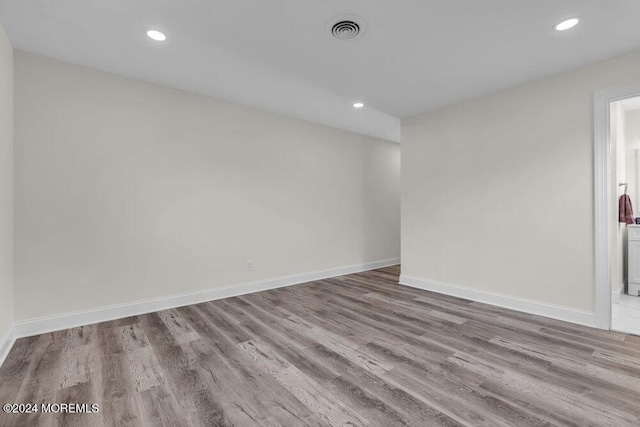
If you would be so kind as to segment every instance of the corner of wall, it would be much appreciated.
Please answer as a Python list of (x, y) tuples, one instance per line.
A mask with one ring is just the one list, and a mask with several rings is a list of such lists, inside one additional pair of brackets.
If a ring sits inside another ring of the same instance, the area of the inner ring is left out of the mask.
[(14, 98), (14, 60), (13, 47), (0, 24), (0, 315), (0, 366), (14, 343), (15, 297), (14, 268), (14, 177), (14, 112), (13, 108)]

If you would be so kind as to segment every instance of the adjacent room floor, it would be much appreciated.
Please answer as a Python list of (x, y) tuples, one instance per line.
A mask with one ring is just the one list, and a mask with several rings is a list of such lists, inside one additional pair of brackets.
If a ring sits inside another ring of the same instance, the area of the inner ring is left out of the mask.
[(98, 414), (57, 414), (0, 415), (0, 425), (166, 425), (170, 426), (255, 425), (415, 425), (522, 426), (526, 425), (637, 426), (640, 422), (640, 337), (588, 328), (397, 285), (399, 266), (211, 302), (18, 340), (0, 371), (0, 402), (99, 403)]
[(621, 296), (620, 302), (612, 305), (612, 324), (611, 328), (614, 330), (632, 334), (640, 336), (640, 297), (636, 296), (631, 296), (626, 294)]

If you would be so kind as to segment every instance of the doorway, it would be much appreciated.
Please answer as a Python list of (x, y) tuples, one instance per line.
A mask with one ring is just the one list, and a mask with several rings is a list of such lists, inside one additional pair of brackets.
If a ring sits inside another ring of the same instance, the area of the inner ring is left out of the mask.
[[(639, 192), (638, 166), (640, 143), (640, 97), (633, 97), (610, 103), (609, 109), (610, 113), (611, 174), (612, 180), (611, 192), (613, 197), (611, 204), (612, 212), (611, 249), (611, 300), (612, 304), (611, 315), (611, 330), (640, 335), (640, 214), (638, 210), (640, 201)], [(634, 219), (638, 217), (638, 225)]]
[[(640, 334), (640, 296), (632, 296), (628, 294), (635, 289), (629, 286), (636, 279), (640, 281), (640, 228), (635, 225), (635, 216), (640, 217), (640, 192), (637, 151), (640, 146), (640, 133), (627, 135), (632, 130), (626, 130), (624, 124), (628, 113), (640, 111), (640, 84), (596, 93), (594, 99), (594, 171), (595, 257), (595, 304), (596, 326), (601, 329), (612, 329), (624, 332)], [(633, 213), (628, 212), (627, 200), (635, 208)], [(635, 121), (635, 116), (640, 117), (640, 113), (630, 115), (630, 122)], [(637, 321), (625, 313), (638, 314)], [(634, 269), (636, 253), (638, 260), (637, 273)], [(637, 238), (637, 251), (633, 242)], [(623, 206), (621, 217), (619, 206)], [(637, 311), (634, 305), (638, 302)], [(634, 327), (638, 324), (638, 332)]]

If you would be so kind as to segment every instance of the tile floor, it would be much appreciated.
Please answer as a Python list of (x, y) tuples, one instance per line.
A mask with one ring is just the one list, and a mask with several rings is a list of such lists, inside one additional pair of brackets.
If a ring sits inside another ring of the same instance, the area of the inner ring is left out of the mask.
[(620, 303), (616, 304), (612, 304), (612, 325), (611, 329), (615, 331), (633, 334), (640, 335), (640, 297), (627, 295), (622, 295)]

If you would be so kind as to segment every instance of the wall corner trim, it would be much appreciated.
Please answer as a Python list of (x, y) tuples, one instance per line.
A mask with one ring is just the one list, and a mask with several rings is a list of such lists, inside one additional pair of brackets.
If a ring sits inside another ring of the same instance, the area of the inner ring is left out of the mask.
[(189, 305), (237, 296), (304, 283), (391, 266), (400, 263), (400, 258), (389, 259), (347, 266), (326, 270), (306, 273), (232, 285), (225, 287), (190, 293), (174, 295), (166, 297), (109, 306), (24, 321), (15, 322), (12, 335), (13, 339), (25, 337), (97, 323)]
[(444, 283), (405, 275), (400, 275), (400, 285), (407, 286), (488, 304), (522, 312), (560, 320), (591, 327), (596, 327), (596, 322), (595, 313), (584, 310), (561, 306), (513, 296)]
[(0, 365), (1, 367), (10, 351), (14, 344), (16, 339), (15, 332), (15, 326), (12, 324), (7, 332), (2, 336), (0, 336)]

